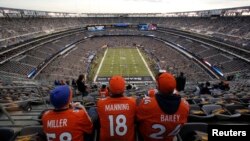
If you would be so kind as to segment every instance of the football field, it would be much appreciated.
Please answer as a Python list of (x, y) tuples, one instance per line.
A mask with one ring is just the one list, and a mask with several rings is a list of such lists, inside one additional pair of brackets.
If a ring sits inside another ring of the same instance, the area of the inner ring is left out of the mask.
[(105, 52), (104, 56), (102, 59), (96, 74), (94, 81), (108, 81), (109, 78), (113, 75), (122, 75), (126, 80), (137, 81), (152, 81), (152, 74), (150, 70), (147, 65), (146, 61), (144, 60), (143, 56), (139, 50), (140, 49), (134, 48), (107, 48)]

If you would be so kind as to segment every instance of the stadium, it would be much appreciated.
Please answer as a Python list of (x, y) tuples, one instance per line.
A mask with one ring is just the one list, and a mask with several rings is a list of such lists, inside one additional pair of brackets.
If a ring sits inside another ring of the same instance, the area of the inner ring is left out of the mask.
[[(138, 98), (147, 96), (149, 88), (157, 88), (155, 76), (160, 72), (169, 72), (177, 78), (181, 72), (186, 78), (185, 89), (175, 92), (189, 103), (190, 109), (187, 122), (176, 136), (176, 140), (184, 141), (197, 131), (205, 134), (195, 136), (207, 138), (207, 130), (209, 125), (233, 124), (246, 125), (249, 131), (250, 115), (250, 14), (250, 6), (230, 8), (183, 12), (155, 13), (77, 13), (31, 10), (0, 7), (0, 104), (1, 108), (0, 117), (0, 140), (6, 141), (13, 140), (19, 136), (27, 135), (42, 131), (41, 120), (41, 113), (45, 110), (53, 108), (49, 99), (50, 91), (55, 87), (55, 82), (61, 82), (61, 85), (69, 85), (74, 91), (73, 101), (80, 102), (87, 108), (96, 107), (96, 103), (99, 98), (98, 92), (102, 84), (108, 85), (110, 78), (114, 75), (122, 75), (126, 82), (125, 96)], [(83, 97), (77, 89), (72, 86), (72, 81), (77, 79), (83, 73), (89, 96)], [(205, 87), (209, 90), (204, 93), (200, 91)]]

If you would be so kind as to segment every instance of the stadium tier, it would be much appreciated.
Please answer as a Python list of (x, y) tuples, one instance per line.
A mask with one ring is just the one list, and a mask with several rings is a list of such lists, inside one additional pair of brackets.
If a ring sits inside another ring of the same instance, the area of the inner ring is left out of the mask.
[[(241, 7), (239, 8), (158, 14), (90, 14), (58, 13), (30, 10), (32, 14), (27, 14), (27, 10), (6, 8), (0, 8), (0, 114), (0, 128), (0, 134), (7, 131), (11, 134), (19, 130), (18, 135), (22, 135), (26, 132), (41, 131), (41, 113), (52, 108), (49, 98), (51, 90), (58, 85), (69, 85), (73, 91), (73, 101), (82, 103), (88, 110), (96, 106), (96, 102), (100, 99), (99, 90), (104, 85), (108, 87), (112, 75), (120, 75), (124, 77), (126, 82), (126, 89), (124, 95), (140, 99), (148, 97), (149, 90), (158, 88), (154, 77), (163, 72), (170, 72), (178, 80), (179, 74), (183, 73), (185, 77), (185, 89), (175, 92), (187, 101), (190, 106), (188, 121), (178, 135), (178, 140), (183, 140), (189, 130), (206, 132), (208, 124), (249, 124), (250, 106), (250, 21), (249, 13), (250, 7)], [(82, 93), (74, 83), (79, 75), (83, 75), (89, 96), (82, 97)]]

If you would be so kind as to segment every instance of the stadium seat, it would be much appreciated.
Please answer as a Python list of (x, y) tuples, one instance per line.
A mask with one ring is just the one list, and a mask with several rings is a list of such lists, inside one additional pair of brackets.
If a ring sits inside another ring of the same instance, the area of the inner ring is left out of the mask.
[(250, 103), (250, 98), (241, 98), (240, 100), (243, 105), (249, 105)]
[(44, 135), (42, 126), (38, 125), (34, 125), (32, 126), (28, 126), (24, 127), (18, 132), (17, 132), (13, 138), (13, 140), (19, 139), (21, 140), (25, 138), (29, 138), (31, 140), (33, 139), (42, 141), (47, 139), (44, 138), (46, 138), (45, 133)]
[(186, 141), (191, 138), (191, 135), (194, 134), (195, 131), (200, 131), (206, 133), (207, 133), (207, 126), (209, 126), (205, 123), (186, 123), (181, 129), (178, 135), (176, 136), (178, 136), (178, 140), (181, 141)]
[(224, 98), (227, 99), (236, 99), (237, 97), (233, 94), (224, 94)]
[(14, 130), (13, 129), (5, 128), (0, 128), (0, 137), (1, 141), (11, 141), (12, 137), (13, 139), (14, 134)]
[(237, 105), (239, 104), (235, 105), (225, 105), (225, 108), (231, 113), (235, 113), (235, 110), (240, 109), (246, 109), (246, 107), (242, 105)]
[(207, 114), (197, 105), (190, 105), (189, 121), (199, 121), (210, 120), (215, 116), (212, 114)]
[(21, 129), (20, 134), (21, 135), (25, 135), (37, 133), (42, 133), (43, 131), (43, 130), (42, 126), (38, 125), (33, 125), (35, 126), (27, 126)]
[(202, 108), (207, 115), (212, 114), (213, 111), (219, 109), (223, 108), (219, 105), (211, 104), (208, 105), (204, 105)]
[(236, 104), (238, 105), (225, 105), (225, 107), (231, 114), (240, 113), (241, 115), (241, 120), (246, 121), (244, 120), (249, 121), (250, 117), (250, 109), (249, 109), (246, 107), (242, 105)]
[(210, 100), (209, 98), (209, 103), (214, 104), (220, 104), (220, 105), (226, 102), (221, 98), (211, 98)]
[(242, 115), (239, 113), (231, 114), (230, 112), (223, 108), (221, 107), (223, 106), (212, 104), (208, 104), (210, 105), (205, 105), (201, 108), (203, 109), (205, 113), (210, 114), (215, 114), (213, 115), (219, 119), (223, 120), (227, 120), (237, 118), (238, 118)]

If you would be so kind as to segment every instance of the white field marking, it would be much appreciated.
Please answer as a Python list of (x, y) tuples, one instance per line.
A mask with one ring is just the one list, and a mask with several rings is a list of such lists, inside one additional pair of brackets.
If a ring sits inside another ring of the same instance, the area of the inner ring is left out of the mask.
[(107, 48), (102, 59), (97, 71), (95, 77), (94, 78), (94, 82), (96, 82), (96, 79), (99, 74), (101, 68), (104, 60), (106, 56), (108, 49), (109, 48)]
[(155, 79), (153, 75), (146, 62), (144, 58), (141, 54), (138, 48), (137, 49), (137, 50), (144, 63), (150, 74), (153, 80), (155, 81)]
[[(119, 66), (119, 72), (121, 76), (123, 76), (121, 66), (121, 59), (119, 59), (119, 64), (120, 68)], [(121, 57), (121, 50), (119, 50), (119, 57)]]

